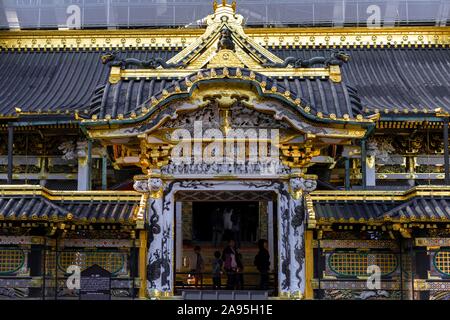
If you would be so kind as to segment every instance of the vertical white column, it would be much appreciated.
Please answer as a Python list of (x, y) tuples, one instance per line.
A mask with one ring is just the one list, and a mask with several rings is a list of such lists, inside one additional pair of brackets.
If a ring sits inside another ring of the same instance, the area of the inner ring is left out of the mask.
[(301, 296), (298, 294), (304, 295), (305, 283), (305, 264), (304, 257), (305, 259), (304, 240), (304, 219), (302, 219), (304, 211), (302, 200), (302, 196), (298, 198), (291, 197), (289, 205), (290, 217), (290, 225), (289, 240), (291, 253), (290, 276), (290, 292), (295, 296)]
[(376, 184), (376, 174), (375, 157), (373, 154), (372, 156), (368, 156), (366, 159), (366, 186), (375, 186)]
[(148, 250), (148, 261), (149, 269), (147, 281), (147, 288), (151, 297), (162, 291), (162, 284), (161, 280), (162, 268), (164, 258), (163, 237), (164, 223), (162, 215), (162, 198), (149, 198), (148, 205), (148, 218), (150, 230), (149, 235), (150, 242)]
[(163, 206), (162, 210), (163, 214), (163, 220), (162, 229), (163, 237), (161, 245), (163, 254), (163, 261), (164, 263), (161, 274), (161, 287), (162, 291), (169, 295), (173, 294), (175, 277), (174, 274), (175, 270), (174, 266), (175, 254), (175, 234), (176, 230), (175, 219), (175, 206), (174, 201), (173, 194), (170, 194), (168, 198), (168, 204), (163, 202)]
[(283, 186), (278, 195), (277, 222), (277, 231), (278, 255), (278, 279), (279, 295), (282, 296), (288, 295), (290, 291), (291, 273), (290, 275), (292, 256), (291, 258), (290, 241), (290, 221), (289, 204), (290, 198), (286, 186)]
[(90, 189), (90, 161), (91, 155), (88, 154), (93, 151), (88, 147), (88, 142), (84, 141), (78, 141), (77, 144), (78, 169), (77, 181), (78, 181), (77, 187), (78, 191), (85, 191)]
[(279, 295), (280, 295), (287, 290), (283, 287), (283, 281), (285, 281), (285, 275), (283, 272), (283, 261), (284, 247), (282, 237), (285, 231), (283, 230), (282, 217), (282, 198), (280, 195), (278, 198), (277, 205), (278, 203), (277, 212), (277, 241), (278, 249), (277, 247), (278, 255), (278, 289)]
[(270, 266), (272, 271), (275, 267), (274, 262), (274, 253), (275, 255), (274, 248), (274, 232), (273, 211), (273, 201), (268, 201), (267, 206), (267, 212), (268, 232), (268, 248), (270, 256)]
[(176, 217), (175, 221), (176, 225), (176, 232), (175, 236), (176, 240), (176, 270), (178, 271), (180, 270), (182, 266), (183, 246), (183, 240), (182, 219), (182, 202), (176, 202)]
[[(173, 194), (165, 195), (163, 191), (163, 181), (159, 178), (150, 178), (148, 181), (148, 188), (150, 195), (148, 207), (148, 219), (150, 232), (149, 237), (151, 241), (148, 253), (148, 268), (149, 270), (147, 282), (149, 294), (151, 296), (158, 296), (163, 293), (165, 297), (173, 294), (174, 284), (174, 270), (173, 266), (174, 256), (174, 238), (175, 232)], [(171, 199), (166, 203), (164, 200)]]

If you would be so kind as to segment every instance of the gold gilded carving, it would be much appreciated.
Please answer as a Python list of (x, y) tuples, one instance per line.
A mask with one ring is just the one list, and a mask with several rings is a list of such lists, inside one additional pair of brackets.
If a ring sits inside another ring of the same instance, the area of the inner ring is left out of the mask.
[(331, 81), (336, 82), (341, 82), (342, 79), (341, 74), (340, 67), (337, 65), (330, 65), (329, 68), (329, 76)]
[(218, 52), (210, 61), (208, 65), (209, 68), (218, 67), (225, 67), (223, 66), (232, 67), (244, 67), (244, 65), (241, 61), (236, 54), (236, 53), (231, 50), (227, 49), (223, 49)]
[(122, 76), (121, 73), (122, 73), (120, 67), (114, 66), (112, 67), (111, 68), (109, 78), (109, 82), (112, 84), (114, 84), (120, 81)]
[(148, 173), (148, 170), (158, 169), (165, 165), (169, 163), (170, 156), (170, 152), (172, 148), (172, 145), (166, 144), (158, 144), (148, 143), (145, 139), (141, 139), (141, 151), (139, 159), (139, 165), (144, 173)]
[(299, 168), (304, 167), (310, 164), (312, 157), (320, 155), (320, 149), (315, 149), (312, 140), (308, 140), (303, 144), (282, 144), (280, 147), (282, 163), (292, 168)]

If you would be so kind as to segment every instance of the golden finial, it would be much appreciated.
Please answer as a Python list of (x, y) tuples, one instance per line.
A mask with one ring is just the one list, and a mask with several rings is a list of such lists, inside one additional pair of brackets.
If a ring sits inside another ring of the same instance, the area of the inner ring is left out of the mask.
[(227, 67), (224, 67), (222, 72), (225, 77), (228, 77), (229, 73), (229, 71)]
[[(234, 0), (232, 1), (231, 5), (229, 5), (227, 4), (227, 0), (222, 0), (221, 3), (221, 7), (227, 7), (225, 6), (231, 7), (234, 12), (236, 11), (236, 1)], [(213, 4), (213, 8), (214, 12), (218, 9), (219, 5), (217, 1), (218, 0), (214, 0)]]

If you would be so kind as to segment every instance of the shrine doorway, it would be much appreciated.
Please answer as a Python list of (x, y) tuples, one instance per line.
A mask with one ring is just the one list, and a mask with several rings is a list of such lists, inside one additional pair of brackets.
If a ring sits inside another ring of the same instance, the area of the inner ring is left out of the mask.
[[(175, 211), (176, 228), (175, 233), (175, 263), (176, 267), (175, 280), (175, 293), (180, 295), (182, 291), (191, 289), (202, 290), (212, 290), (212, 264), (216, 250), (222, 254), (230, 239), (234, 239), (240, 255), (243, 268), (243, 283), (238, 290), (254, 290), (259, 288), (259, 273), (254, 264), (254, 258), (258, 251), (258, 239), (266, 239), (270, 257), (269, 295), (277, 295), (277, 255), (276, 234), (277, 228), (276, 195), (274, 191), (182, 191), (176, 194)], [(203, 276), (196, 283), (193, 271), (196, 263), (196, 255), (194, 251), (195, 247), (200, 247), (205, 267)], [(221, 289), (226, 289), (226, 273), (222, 274)]]

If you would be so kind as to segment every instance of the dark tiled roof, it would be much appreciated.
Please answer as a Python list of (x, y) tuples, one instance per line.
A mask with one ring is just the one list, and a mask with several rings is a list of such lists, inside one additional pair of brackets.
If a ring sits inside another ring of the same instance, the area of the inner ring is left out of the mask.
[[(281, 92), (285, 87), (304, 99), (311, 107), (312, 113), (321, 112), (325, 115), (334, 114), (340, 119), (345, 113), (354, 118), (363, 109), (384, 109), (433, 110), (439, 107), (450, 111), (450, 67), (450, 58), (449, 49), (437, 47), (425, 48), (391, 48), (350, 48), (342, 50), (350, 54), (351, 60), (342, 66), (343, 79), (342, 83), (333, 83), (325, 79), (305, 79), (277, 78), (276, 82)], [(100, 62), (101, 51), (89, 50), (32, 50), (18, 51), (8, 50), (0, 52), (0, 65), (2, 69), (0, 80), (0, 114), (14, 114), (16, 106), (26, 112), (68, 112), (72, 115), (74, 110), (79, 110), (81, 117), (86, 109), (89, 115), (96, 114), (101, 118), (108, 114), (112, 115), (121, 113), (126, 114), (136, 109), (150, 97), (173, 85), (174, 79), (133, 80), (121, 81), (114, 85), (108, 85), (109, 68)], [(160, 57), (166, 61), (176, 54), (177, 50), (167, 51), (152, 49), (129, 49), (118, 54), (119, 58), (132, 57), (144, 60), (154, 57)], [(272, 49), (273, 53), (283, 58), (290, 56), (301, 57), (306, 59), (316, 56), (330, 56), (330, 49)], [(268, 79), (267, 87), (270, 88), (272, 80)], [(175, 79), (181, 85), (183, 80)]]
[[(85, 50), (78, 50), (42, 51), (44, 50), (16, 51), (0, 51), (0, 64), (2, 72), (0, 79), (0, 114), (7, 115), (14, 114), (16, 106), (26, 112), (46, 112), (83, 110), (87, 108), (96, 90), (107, 82), (110, 69), (101, 63), (101, 51)], [(140, 59), (148, 59), (152, 57), (160, 57), (167, 60), (178, 52), (174, 51), (149, 50), (131, 50), (119, 52), (118, 57), (132, 57)]]
[(69, 212), (62, 208), (52, 203), (48, 200), (40, 196), (25, 197), (17, 196), (8, 197), (3, 195), (0, 199), (0, 217), (12, 220), (25, 220), (34, 219), (38, 220), (57, 219), (61, 219), (65, 218)]
[(29, 195), (19, 196), (21, 195), (7, 196), (5, 195), (0, 197), (0, 219), (15, 220), (70, 220), (82, 222), (133, 222), (139, 206), (139, 201), (127, 200), (100, 200), (96, 199), (88, 200), (50, 200), (40, 195)]
[(314, 202), (314, 210), (316, 214), (316, 219), (324, 219), (328, 220), (333, 219), (338, 222), (341, 219), (348, 220), (352, 219), (357, 221), (363, 219), (366, 221), (370, 219), (379, 219), (383, 217), (384, 213), (400, 204), (400, 202), (390, 201), (375, 201), (353, 200), (344, 201), (340, 200), (339, 201), (329, 200), (318, 200)]
[(313, 200), (313, 206), (317, 221), (356, 222), (359, 221), (363, 222), (368, 220), (377, 221), (441, 221), (450, 222), (450, 197), (438, 196), (416, 196), (407, 201), (381, 200)]
[[(340, 49), (351, 56), (351, 60), (342, 66), (343, 81), (356, 89), (364, 108), (384, 110), (386, 108), (390, 110), (397, 108), (401, 111), (405, 109), (412, 110), (416, 108), (420, 110), (424, 109), (431, 110), (440, 107), (446, 110), (450, 111), (450, 62), (450, 52), (448, 48), (434, 47), (430, 48), (364, 48)], [(271, 49), (272, 52), (284, 59), (289, 56), (308, 59), (315, 56), (330, 56), (330, 49)]]
[(413, 199), (399, 206), (394, 208), (386, 213), (385, 215), (390, 217), (394, 220), (400, 219), (433, 220), (443, 220), (450, 221), (450, 198), (442, 197), (418, 197), (420, 198)]
[[(316, 115), (319, 111), (325, 115), (335, 114), (340, 119), (346, 114), (353, 118), (362, 113), (362, 107), (354, 89), (348, 86), (343, 82), (335, 83), (328, 79), (290, 78), (285, 77), (272, 78), (255, 72), (255, 81), (266, 83), (266, 88), (270, 90), (274, 85), (279, 93), (284, 93), (287, 89), (291, 94), (293, 100), (298, 98), (302, 100), (302, 105), (310, 107), (311, 114)], [(139, 114), (142, 106), (149, 108), (149, 103), (152, 96), (158, 99), (162, 99), (162, 91), (174, 92), (177, 86), (182, 91), (187, 90), (186, 78), (178, 79), (163, 78), (159, 79), (121, 80), (115, 84), (108, 84), (98, 91), (94, 101), (90, 106), (91, 114), (97, 114), (99, 119), (103, 118), (108, 115), (115, 119), (120, 113), (127, 118), (132, 112)], [(240, 69), (242, 76), (248, 77), (251, 71), (247, 69)], [(236, 75), (236, 68), (228, 68), (230, 77)], [(191, 82), (196, 81), (198, 74), (194, 73), (188, 77)], [(205, 78), (210, 74), (211, 69), (206, 69), (201, 72)], [(223, 68), (216, 68), (215, 71), (218, 77), (223, 73)]]

